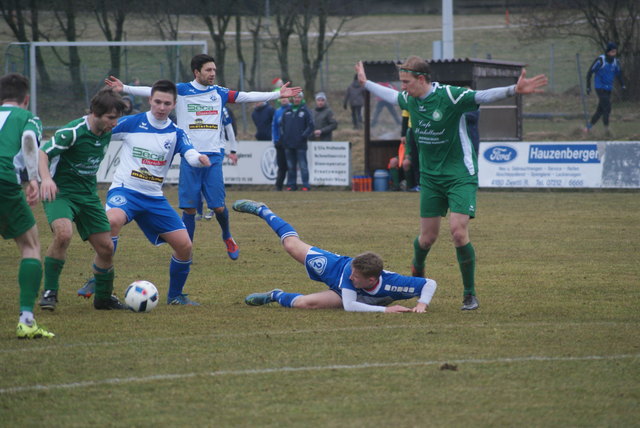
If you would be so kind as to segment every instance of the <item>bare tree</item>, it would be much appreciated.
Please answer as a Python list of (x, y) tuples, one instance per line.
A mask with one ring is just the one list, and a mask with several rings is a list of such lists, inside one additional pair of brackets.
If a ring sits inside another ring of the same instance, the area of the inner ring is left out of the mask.
[(271, 32), (270, 28), (266, 28), (269, 35), (269, 40), (268, 44), (271, 48), (275, 49), (280, 67), (280, 76), (284, 82), (290, 81), (289, 64), (289, 47), (290, 37), (295, 33), (295, 26), (298, 10), (298, 1), (294, 0), (285, 0), (276, 2), (274, 12), (277, 34), (274, 36)]
[(220, 85), (225, 86), (225, 61), (227, 46), (225, 39), (225, 35), (232, 18), (235, 16), (235, 0), (221, 0), (214, 3), (207, 0), (200, 0), (203, 8), (201, 16), (207, 27), (211, 37), (214, 43), (215, 53), (214, 57), (216, 62), (217, 71), (216, 78)]
[(251, 37), (252, 46), (251, 57), (251, 62), (247, 63), (244, 56), (242, 45), (242, 16), (238, 13), (235, 17), (236, 29), (236, 34), (235, 38), (236, 46), (236, 52), (239, 63), (245, 64), (245, 78), (249, 88), (257, 88), (257, 70), (260, 59), (261, 45), (261, 34), (263, 18), (261, 14), (256, 17), (245, 17), (245, 22)]
[[(122, 41), (124, 34), (124, 24), (127, 12), (127, 6), (130, 2), (123, 0), (112, 1), (107, 3), (101, 0), (96, 0), (93, 5), (93, 11), (97, 21), (107, 41)], [(110, 69), (108, 74), (120, 76), (120, 62), (121, 46), (109, 46), (110, 58)]]
[[(0, 1), (0, 12), (3, 18), (13, 33), (17, 41), (25, 43), (39, 41), (40, 37), (38, 6), (42, 3), (35, 0), (30, 0), (28, 11), (24, 7), (24, 1), (18, 0)], [(42, 86), (49, 87), (51, 83), (51, 79), (48, 73), (41, 53), (40, 48), (36, 48), (36, 65)], [(31, 26), (31, 41), (27, 33), (27, 26)], [(30, 14), (30, 20), (27, 18), (26, 13)]]
[(602, 49), (608, 42), (613, 41), (619, 45), (618, 53), (629, 88), (629, 95), (636, 99), (640, 94), (640, 87), (635, 79), (629, 77), (640, 75), (640, 3), (636, 0), (554, 0), (552, 5), (547, 8), (534, 8), (524, 15), (523, 21), (526, 25), (523, 31), (523, 37), (536, 38), (552, 36), (577, 36), (591, 40), (596, 48)]
[[(305, 0), (301, 2), (302, 10), (295, 21), (294, 29), (299, 39), (301, 52), (303, 69), (304, 87), (307, 97), (311, 97), (315, 91), (318, 72), (329, 49), (332, 44), (339, 35), (345, 23), (351, 18), (347, 16), (342, 16), (336, 17), (337, 23), (333, 30), (329, 30), (329, 15), (330, 11), (336, 11), (339, 6), (336, 1), (326, 0)], [(315, 43), (312, 43), (310, 35), (315, 37)], [(315, 30), (315, 34), (312, 34), (312, 30)]]
[[(157, 2), (150, 2), (148, 7), (145, 10), (144, 15), (152, 22), (152, 26), (162, 40), (178, 41), (178, 37), (182, 12), (182, 8), (177, 7), (172, 9), (165, 4), (161, 4)], [(165, 50), (167, 61), (169, 65), (169, 75), (173, 80), (174, 76), (180, 75), (182, 80), (190, 80), (193, 76), (181, 59), (175, 60), (178, 58), (179, 46), (166, 46)]]
[[(76, 14), (77, 8), (76, 1), (72, 0), (66, 0), (62, 2), (62, 10), (54, 9), (54, 16), (67, 41), (72, 42), (76, 42), (78, 34), (76, 24)], [(82, 93), (82, 89), (80, 83), (82, 82), (81, 75), (81, 61), (77, 46), (68, 46), (69, 60), (65, 62), (56, 52), (56, 55), (63, 64), (68, 67), (72, 84), (71, 86), (74, 96), (80, 97)]]

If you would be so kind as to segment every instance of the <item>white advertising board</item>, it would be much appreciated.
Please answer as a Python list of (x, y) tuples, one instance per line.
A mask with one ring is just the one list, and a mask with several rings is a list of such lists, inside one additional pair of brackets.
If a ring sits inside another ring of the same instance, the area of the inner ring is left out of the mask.
[[(232, 165), (227, 158), (222, 166), (226, 184), (274, 184), (277, 172), (276, 153), (272, 143), (264, 141), (239, 141), (238, 146), (238, 165)], [(350, 186), (350, 170), (350, 142), (323, 142), (316, 141), (308, 143), (308, 162), (311, 185)], [(98, 172), (98, 182), (105, 183), (111, 183), (115, 169), (119, 163), (119, 157), (121, 142), (113, 141), (110, 145)], [(178, 154), (174, 159), (169, 172), (164, 183), (178, 183), (180, 158)], [(301, 176), (298, 172), (298, 181)]]
[(479, 187), (516, 188), (640, 188), (640, 141), (626, 142), (611, 141), (605, 142), (581, 141), (579, 142), (547, 142), (481, 143), (478, 157), (479, 179)]

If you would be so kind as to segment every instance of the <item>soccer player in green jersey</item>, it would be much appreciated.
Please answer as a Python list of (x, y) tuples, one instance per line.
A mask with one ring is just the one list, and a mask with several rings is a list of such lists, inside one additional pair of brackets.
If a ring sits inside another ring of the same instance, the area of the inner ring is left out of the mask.
[(39, 171), (42, 179), (41, 194), (47, 219), (54, 234), (53, 241), (47, 250), (44, 265), (44, 292), (39, 304), (43, 309), (55, 310), (60, 275), (64, 265), (73, 230), (72, 223), (74, 221), (81, 238), (89, 241), (96, 253), (93, 268), (96, 285), (94, 309), (126, 309), (112, 293), (114, 277), (113, 260), (113, 243), (110, 236), (110, 225), (103, 205), (97, 193), (96, 175), (111, 138), (111, 131), (126, 107), (120, 95), (111, 89), (103, 89), (93, 97), (88, 115), (73, 121), (59, 129), (50, 140), (41, 147)]
[(414, 255), (412, 270), (414, 276), (424, 276), (426, 256), (438, 237), (441, 219), (450, 211), (449, 225), (455, 248), (464, 286), (462, 310), (473, 310), (479, 307), (475, 289), (475, 252), (469, 237), (469, 221), (476, 216), (476, 196), (478, 181), (477, 155), (468, 136), (464, 113), (477, 109), (479, 104), (494, 102), (518, 94), (528, 94), (540, 91), (541, 87), (547, 84), (547, 79), (543, 74), (528, 79), (524, 69), (515, 85), (476, 91), (470, 89), (431, 82), (430, 66), (421, 57), (411, 56), (399, 68), (399, 75), (402, 86), (402, 93), (367, 80), (362, 62), (355, 65), (359, 81), (372, 93), (409, 111), (418, 148), (420, 169), (420, 234), (414, 241)]
[[(41, 137), (42, 127), (39, 119), (26, 110), (29, 103), (29, 80), (21, 75), (13, 73), (0, 77), (0, 233), (4, 239), (14, 239), (22, 255), (18, 273), (20, 315), (16, 332), (19, 339), (43, 338), (53, 338), (53, 334), (37, 324), (34, 317), (33, 309), (38, 293), (42, 277), (42, 268), (40, 256), (40, 247), (36, 222), (30, 207), (36, 204), (39, 199), (38, 168), (38, 141)], [(26, 167), (28, 179), (25, 197), (17, 169)]]

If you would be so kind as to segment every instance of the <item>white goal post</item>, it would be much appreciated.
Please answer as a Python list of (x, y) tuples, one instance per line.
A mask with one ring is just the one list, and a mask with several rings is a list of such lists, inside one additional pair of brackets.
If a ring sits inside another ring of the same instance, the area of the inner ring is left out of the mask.
[(171, 46), (202, 46), (202, 53), (208, 53), (208, 45), (206, 40), (193, 40), (191, 41), (133, 41), (111, 42), (98, 42), (94, 41), (74, 42), (33, 42), (29, 43), (30, 88), (30, 110), (35, 116), (37, 113), (37, 107), (36, 58), (36, 48), (41, 47), (68, 47), (72, 46), (83, 47), (99, 47), (120, 46), (124, 47), (131, 46), (158, 46), (162, 47)]

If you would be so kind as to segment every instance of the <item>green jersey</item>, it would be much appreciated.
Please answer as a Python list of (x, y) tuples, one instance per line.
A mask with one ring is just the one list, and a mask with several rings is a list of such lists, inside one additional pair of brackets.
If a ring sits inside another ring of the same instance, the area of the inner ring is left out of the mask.
[(34, 116), (31, 112), (16, 106), (0, 106), (0, 180), (15, 184), (20, 184), (18, 173), (20, 169), (24, 168), (24, 163), (21, 150), (22, 140), (23, 134), (27, 131), (33, 131), (38, 141), (40, 140), (42, 132), (42, 126), (39, 118)]
[(58, 130), (50, 140), (40, 148), (47, 155), (50, 161), (50, 170), (53, 178), (61, 194), (92, 194), (96, 192), (96, 177), (100, 164), (104, 157), (111, 137), (111, 131), (100, 136), (95, 135), (90, 129), (86, 116), (71, 122)]
[(411, 123), (419, 154), (420, 170), (421, 175), (433, 179), (450, 180), (469, 179), (466, 181), (477, 183), (477, 155), (473, 149), (471, 141), (468, 136), (464, 116), (465, 112), (475, 110), (478, 106), (475, 101), (475, 91), (466, 88), (444, 85), (434, 82), (431, 88), (431, 92), (423, 99), (409, 96), (406, 91), (398, 94), (398, 103), (401, 109), (409, 111)]

